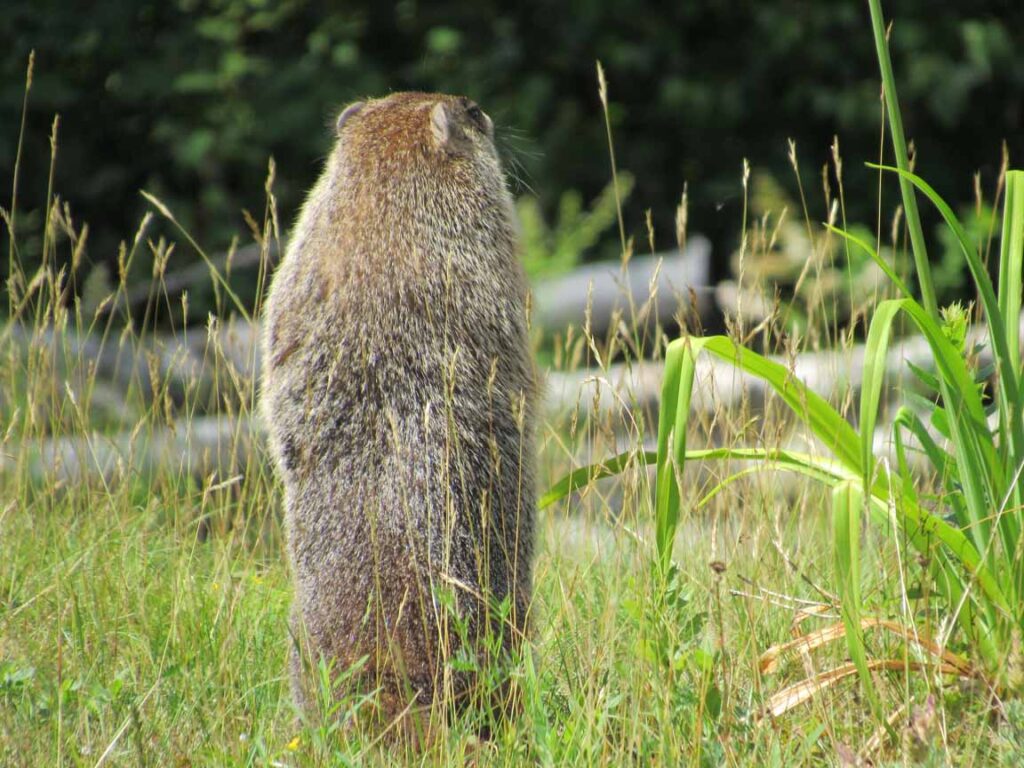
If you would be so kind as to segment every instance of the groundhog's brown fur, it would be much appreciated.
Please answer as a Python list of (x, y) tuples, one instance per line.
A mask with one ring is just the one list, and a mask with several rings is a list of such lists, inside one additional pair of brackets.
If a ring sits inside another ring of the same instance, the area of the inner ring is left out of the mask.
[[(274, 278), (266, 306), (262, 406), (284, 487), (288, 545), (296, 582), (292, 634), (305, 639), (308, 660), (293, 652), (293, 691), (308, 700), (308, 666), (323, 656), (339, 675), (366, 656), (369, 661), (355, 681), (367, 691), (380, 688), (380, 716), (387, 721), (424, 706), (461, 700), (473, 686), (474, 678), (446, 663), (459, 648), (485, 666), (484, 633), (500, 633), (499, 648), (513, 649), (525, 630), (530, 591), (534, 512), (534, 371), (528, 349), (524, 277), (519, 263), (513, 207), (493, 144), (491, 120), (467, 99), (434, 94), (400, 93), (347, 108), (338, 121), (336, 145), (300, 214), (285, 257)], [(460, 644), (455, 625), (463, 621), (467, 642)], [(508, 597), (505, 621), (493, 609)]]

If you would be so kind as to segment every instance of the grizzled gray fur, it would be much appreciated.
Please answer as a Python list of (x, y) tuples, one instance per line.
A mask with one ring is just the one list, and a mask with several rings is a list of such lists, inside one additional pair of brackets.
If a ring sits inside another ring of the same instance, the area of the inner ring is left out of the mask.
[[(402, 93), (348, 107), (338, 119), (336, 144), (297, 221), (285, 256), (274, 277), (266, 306), (262, 408), (284, 489), (288, 546), (295, 579), (292, 674), (295, 696), (308, 707), (308, 667), (323, 657), (339, 674), (364, 657), (367, 661), (356, 681), (368, 691), (380, 688), (380, 717), (387, 722), (406, 712), (458, 700), (471, 689), (475, 678), (444, 663), (461, 647), (487, 665), (483, 635), (497, 632), (506, 651), (523, 640), (530, 600), (535, 504), (534, 469), (534, 370), (528, 349), (525, 281), (518, 258), (514, 209), (492, 141), (492, 122), (468, 99), (434, 94)], [(462, 645), (453, 626), (455, 618), (469, 627)], [(507, 598), (511, 608), (502, 621), (493, 608)], [(454, 613), (439, 598), (443, 591), (454, 597)]]

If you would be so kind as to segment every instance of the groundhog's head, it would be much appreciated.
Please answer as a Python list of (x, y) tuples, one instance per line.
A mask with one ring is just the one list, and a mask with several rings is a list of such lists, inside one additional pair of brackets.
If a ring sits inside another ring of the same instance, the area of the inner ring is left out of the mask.
[(339, 150), (352, 165), (365, 167), (369, 164), (379, 171), (396, 170), (396, 166), (425, 162), (444, 165), (454, 172), (460, 167), (484, 164), (488, 169), (497, 168), (497, 157), (493, 142), (493, 123), (477, 104), (466, 97), (410, 92), (393, 94), (384, 98), (357, 102), (345, 108), (336, 120)]

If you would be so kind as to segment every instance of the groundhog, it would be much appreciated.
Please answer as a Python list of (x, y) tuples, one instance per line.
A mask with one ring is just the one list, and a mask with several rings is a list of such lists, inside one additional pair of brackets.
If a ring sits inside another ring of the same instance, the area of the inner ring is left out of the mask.
[(472, 695), (483, 675), (521, 644), (530, 603), (535, 504), (533, 443), (535, 375), (528, 344), (525, 277), (519, 262), (514, 208), (493, 142), (493, 121), (468, 98), (422, 93), (398, 93), (347, 107), (336, 122), (336, 144), (301, 211), (267, 298), (263, 344), (262, 409), (284, 490), (287, 543), (296, 586), (291, 625), (293, 693), (301, 706), (311, 708), (310, 674), (322, 659), (345, 686), (377, 694), (376, 718), (389, 725), (411, 712), (453, 712)]

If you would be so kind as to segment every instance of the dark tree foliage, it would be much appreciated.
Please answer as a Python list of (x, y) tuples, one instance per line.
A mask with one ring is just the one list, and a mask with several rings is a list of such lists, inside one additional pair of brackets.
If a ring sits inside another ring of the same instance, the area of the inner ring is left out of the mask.
[[(685, 182), (689, 183), (691, 228), (710, 233), (722, 253), (733, 245), (740, 223), (742, 158), (795, 188), (785, 139), (796, 139), (806, 188), (817, 191), (834, 133), (843, 149), (848, 211), (853, 218), (874, 223), (877, 180), (861, 163), (879, 155), (880, 88), (864, 0), (710, 0), (672, 3), (649, 0), (561, 0), (319, 3), (306, 0), (107, 0), (101, 3), (5, 0), (0, 35), (0, 176), (10, 188), (28, 53), (37, 50), (18, 203), (20, 222), (38, 222), (47, 184), (48, 135), (55, 112), (61, 115), (56, 190), (91, 227), (89, 260), (112, 260), (119, 239), (130, 237), (146, 205), (137, 190), (150, 190), (168, 203), (201, 243), (215, 251), (244, 229), (241, 209), (262, 213), (268, 157), (277, 160), (276, 184), (283, 220), (289, 222), (330, 143), (329, 120), (347, 101), (403, 88), (465, 92), (483, 104), (497, 123), (520, 194), (533, 190), (549, 208), (567, 188), (594, 196), (609, 180), (609, 159), (593, 63), (600, 58), (608, 75), (618, 163), (638, 180), (627, 211), (627, 229), (646, 244), (643, 211), (652, 208), (660, 246), (673, 242), (673, 212)], [(1024, 5), (1018, 0), (991, 0), (938, 4), (930, 0), (892, 0), (884, 5), (895, 21), (892, 46), (907, 128), (919, 151), (918, 169), (941, 193), (962, 204), (971, 198), (974, 170), (993, 180), (1004, 138), (1019, 165), (1024, 154)], [(820, 195), (811, 192), (813, 217), (824, 218)]]

